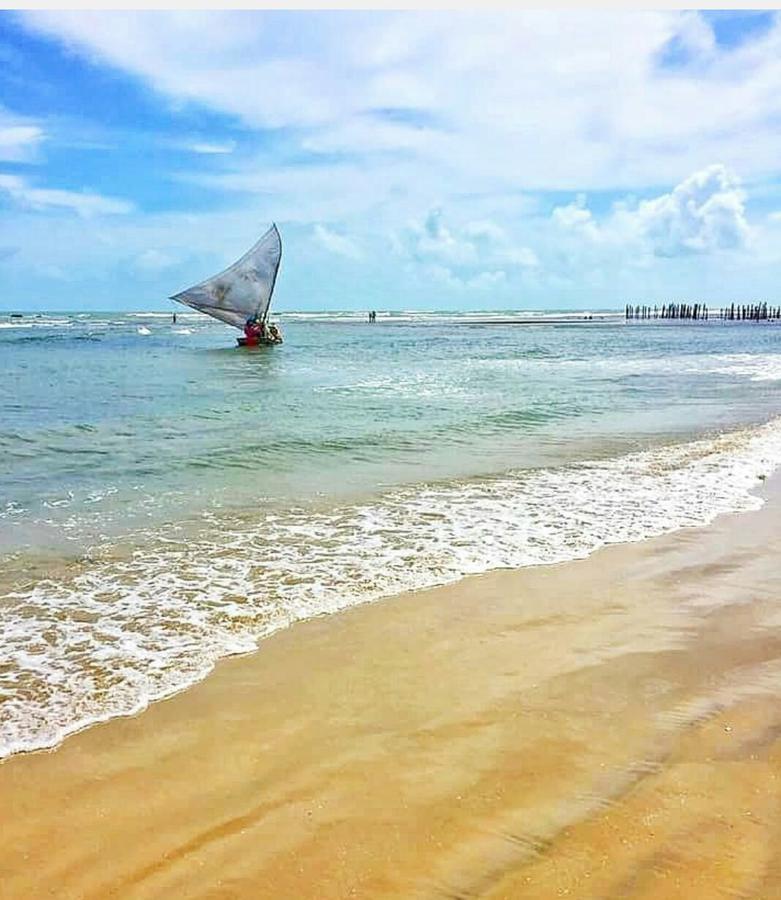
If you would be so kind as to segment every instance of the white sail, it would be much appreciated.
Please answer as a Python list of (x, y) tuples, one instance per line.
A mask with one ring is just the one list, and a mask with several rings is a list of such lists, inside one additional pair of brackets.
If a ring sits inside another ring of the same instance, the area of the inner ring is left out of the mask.
[(281, 258), (281, 240), (276, 224), (272, 226), (244, 256), (224, 271), (198, 284), (172, 296), (172, 299), (189, 306), (228, 324), (242, 328), (249, 317), (256, 316), (263, 321), (267, 316)]

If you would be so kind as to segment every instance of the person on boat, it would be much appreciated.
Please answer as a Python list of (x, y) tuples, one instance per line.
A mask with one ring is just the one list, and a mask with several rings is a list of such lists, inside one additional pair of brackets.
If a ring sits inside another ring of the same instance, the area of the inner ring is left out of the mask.
[(281, 335), (279, 329), (276, 324), (270, 324), (268, 328), (268, 332), (269, 336), (273, 341), (277, 342), (281, 342)]
[(244, 333), (247, 346), (253, 346), (258, 344), (260, 339), (263, 335), (264, 330), (263, 323), (259, 323), (256, 316), (248, 318), (244, 327)]

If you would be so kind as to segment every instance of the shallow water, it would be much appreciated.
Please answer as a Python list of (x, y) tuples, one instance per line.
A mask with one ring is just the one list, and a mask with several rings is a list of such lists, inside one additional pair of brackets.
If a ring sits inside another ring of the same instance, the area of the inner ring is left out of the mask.
[(469, 573), (584, 556), (605, 543), (637, 539), (758, 505), (752, 489), (781, 460), (779, 325), (707, 323), (626, 325), (618, 318), (608, 323), (521, 326), (475, 325), (461, 315), (394, 315), (370, 327), (356, 316), (283, 316), (286, 344), (254, 352), (236, 350), (233, 331), (193, 315), (110, 313), (0, 319), (0, 537), (3, 626), (0, 677), (0, 754), (56, 743), (65, 734), (100, 718), (130, 712), (203, 676), (221, 655), (253, 648), (258, 638), (293, 621), (404, 590), (453, 580)]

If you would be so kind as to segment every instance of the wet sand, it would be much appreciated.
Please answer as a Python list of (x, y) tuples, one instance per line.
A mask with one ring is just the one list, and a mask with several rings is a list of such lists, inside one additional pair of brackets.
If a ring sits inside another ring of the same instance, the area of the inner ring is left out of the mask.
[(318, 898), (781, 897), (781, 486), (774, 480), (764, 509), (640, 544), (607, 548), (586, 560), (551, 567), (494, 573), (294, 626), (262, 643), (259, 653), (225, 662), (204, 683), (131, 719), (117, 720), (71, 737), (58, 750), (13, 758), (0, 766), (0, 896), (11, 898)]

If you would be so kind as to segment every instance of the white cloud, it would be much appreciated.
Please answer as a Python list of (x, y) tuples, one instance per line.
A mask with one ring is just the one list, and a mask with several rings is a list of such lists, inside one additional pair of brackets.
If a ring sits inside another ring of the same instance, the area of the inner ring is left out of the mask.
[[(635, 188), (674, 183), (716, 158), (750, 178), (778, 171), (777, 123), (781, 110), (778, 63), (781, 52), (781, 26), (777, 23), (762, 37), (730, 51), (717, 45), (707, 19), (695, 12), (542, 11), (317, 13), (243, 12), (70, 12), (37, 10), (21, 14), (27, 26), (59, 40), (80, 53), (130, 72), (177, 102), (195, 102), (235, 116), (252, 128), (287, 128), (298, 147), (321, 153), (396, 154), (383, 165), (393, 167), (399, 154), (413, 162), (415, 171), (405, 188), (413, 193), (432, 177), (450, 190), (554, 189)], [(690, 63), (664, 69), (660, 61), (670, 43), (683, 47)], [(373, 197), (387, 199), (391, 178), (373, 181)]]
[(487, 270), (478, 272), (468, 277), (461, 277), (448, 267), (437, 264), (432, 264), (424, 267), (424, 274), (430, 279), (451, 290), (463, 291), (468, 290), (484, 291), (504, 284), (508, 278), (503, 270)]
[(341, 124), (320, 129), (302, 138), (302, 146), (306, 150), (318, 153), (342, 152), (348, 147), (351, 152), (394, 151), (415, 151), (425, 153), (431, 149), (431, 145), (440, 138), (435, 128), (416, 127), (401, 123), (384, 121), (376, 116), (358, 115)]
[(133, 205), (127, 201), (88, 192), (79, 192), (67, 190), (33, 187), (24, 177), (7, 174), (0, 174), (0, 191), (4, 191), (17, 205), (36, 210), (43, 210), (53, 208), (69, 210), (85, 218), (100, 215), (126, 214), (133, 210)]
[[(418, 280), (439, 285), (450, 291), (468, 291), (483, 292), (504, 287), (513, 276), (537, 269), (540, 264), (537, 254), (529, 247), (516, 244), (503, 226), (489, 219), (470, 220), (458, 225), (446, 222), (442, 209), (433, 209), (421, 220), (410, 221), (404, 231), (392, 234), (392, 245), (396, 253), (409, 260), (408, 269)], [(508, 278), (507, 267), (512, 267)]]
[(358, 246), (350, 239), (321, 224), (314, 225), (314, 235), (318, 243), (330, 252), (346, 258), (356, 260), (361, 258), (362, 254)]
[(506, 280), (506, 273), (501, 270), (481, 272), (466, 281), (466, 287), (471, 289), (482, 290), (491, 288), (504, 283)]
[(519, 247), (515, 248), (509, 248), (504, 254), (504, 259), (507, 263), (515, 265), (524, 269), (530, 269), (538, 267), (541, 264), (537, 254), (531, 247)]
[(602, 252), (613, 253), (617, 251), (651, 254), (660, 257), (672, 257), (746, 248), (750, 234), (745, 205), (745, 194), (737, 176), (722, 164), (713, 164), (690, 175), (668, 193), (640, 202), (620, 201), (599, 221), (589, 208), (585, 194), (579, 194), (572, 203), (554, 208), (550, 220), (558, 231), (579, 242), (583, 251), (602, 243)]
[(468, 221), (463, 229), (463, 234), (472, 240), (478, 255), (483, 260), (527, 269), (536, 267), (540, 264), (536, 253), (530, 247), (518, 245), (508, 231), (491, 220)]
[[(314, 44), (326, 45), (328, 28), (317, 29), (315, 16), (311, 16), (286, 38), (269, 21), (270, 16), (249, 12), (193, 11), (139, 12), (111, 11), (89, 12), (40, 10), (23, 13), (23, 20), (32, 28), (60, 39), (69, 47), (99, 61), (118, 67), (146, 79), (155, 89), (178, 100), (197, 102), (240, 117), (251, 126), (278, 127), (293, 124), (302, 125), (334, 121), (335, 103), (349, 85), (345, 72), (330, 78), (322, 56), (313, 62), (301, 49)], [(331, 35), (329, 56), (335, 58), (340, 44), (336, 35)], [(345, 81), (340, 87), (335, 80)]]
[(599, 241), (602, 237), (602, 233), (591, 211), (587, 206), (586, 194), (580, 193), (572, 203), (554, 208), (552, 215), (553, 222), (563, 230), (575, 233), (582, 237), (592, 241)]
[(535, 251), (526, 246), (516, 246), (504, 228), (489, 220), (468, 221), (461, 227), (446, 225), (441, 209), (432, 209), (423, 220), (410, 222), (402, 234), (394, 236), (394, 245), (399, 252), (423, 263), (433, 263), (446, 268), (451, 275), (451, 268), (469, 269), (488, 264), (497, 265), (510, 265), (522, 268), (531, 268), (540, 264)]
[(196, 141), (183, 145), (183, 148), (197, 154), (206, 155), (215, 155), (230, 154), (235, 150), (236, 142), (231, 140), (222, 142), (208, 141)]
[(159, 273), (175, 264), (176, 260), (172, 257), (155, 248), (151, 248), (142, 252), (135, 257), (133, 261), (134, 267), (141, 272), (150, 273)]
[[(205, 228), (203, 217), (128, 216), (89, 230), (91, 241), (69, 248), (86, 260), (99, 240), (133, 243), (123, 259), (139, 259), (150, 246), (181, 262), (196, 244), (204, 261), (214, 242), (229, 263), (259, 219), (275, 219), (300, 236), (299, 257), (316, 242), (336, 254), (409, 276), (408, 288), (487, 286), (513, 291), (519, 283), (558, 289), (629, 284), (644, 265), (643, 280), (706, 276), (688, 257), (708, 253), (708, 272), (720, 272), (721, 250), (755, 251), (760, 242), (771, 258), (773, 218), (763, 212), (763, 237), (749, 231), (746, 202), (734, 171), (753, 192), (779, 174), (777, 122), (781, 119), (781, 25), (731, 51), (718, 45), (709, 22), (697, 12), (566, 12), (468, 13), (110, 13), (20, 12), (22, 23), (67, 45), (71, 51), (138, 77), (175, 107), (192, 102), (228, 115), (228, 131), (185, 131), (178, 146), (206, 156), (222, 154), (212, 168), (205, 159), (173, 176), (224, 194)], [(86, 193), (42, 189), (22, 179), (1, 186), (22, 208), (69, 208), (82, 215), (127, 211), (125, 201)], [(230, 118), (242, 124), (241, 153), (232, 153)], [(659, 62), (670, 45), (681, 50), (677, 64), (663, 68)], [(568, 192), (552, 213), (545, 190)], [(11, 144), (35, 146), (33, 133), (7, 138)], [(397, 255), (384, 261), (391, 232)], [(612, 192), (588, 205), (596, 190)], [(296, 272), (289, 254), (285, 277)]]
[(435, 209), (430, 211), (423, 222), (411, 222), (407, 230), (408, 244), (411, 254), (416, 258), (422, 260), (436, 260), (443, 263), (459, 265), (474, 264), (477, 260), (477, 253), (475, 245), (463, 236), (454, 234), (444, 223), (441, 209)]
[(745, 194), (737, 177), (724, 166), (716, 164), (695, 173), (681, 183), (670, 193), (640, 204), (635, 214), (641, 233), (650, 243), (655, 254), (661, 256), (673, 256), (690, 253), (706, 253), (724, 249), (736, 249), (746, 245), (749, 233), (745, 207)]
[(45, 138), (43, 129), (38, 125), (20, 117), (14, 116), (0, 106), (0, 160), (11, 162), (26, 161), (33, 157), (39, 145)]
[(469, 222), (465, 225), (463, 231), (466, 236), (477, 241), (486, 241), (498, 243), (504, 243), (507, 239), (507, 235), (505, 230), (494, 222), (489, 220), (481, 220)]
[(323, 220), (335, 222), (358, 215), (376, 215), (378, 203), (383, 203), (385, 212), (392, 211), (392, 219), (400, 220), (433, 204), (442, 191), (429, 177), (419, 181), (417, 192), (409, 192), (409, 186), (421, 176), (420, 167), (403, 160), (390, 167), (370, 158), (366, 160), (317, 161), (300, 164), (280, 163), (264, 155), (223, 174), (200, 173), (182, 173), (179, 178), (219, 192), (232, 191), (245, 200), (248, 196), (268, 210), (269, 217), (308, 224)]

